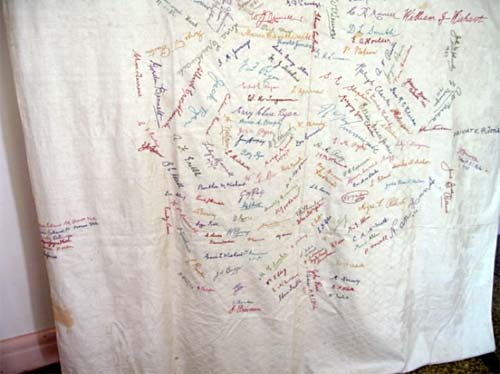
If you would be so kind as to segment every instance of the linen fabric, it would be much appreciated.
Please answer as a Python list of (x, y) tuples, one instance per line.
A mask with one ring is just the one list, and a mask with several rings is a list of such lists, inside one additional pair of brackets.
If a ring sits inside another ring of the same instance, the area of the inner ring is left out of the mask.
[(495, 244), (499, 214), (500, 74), (500, 2), (492, 0), (471, 1), (223, 0), (45, 0), (6, 0), (3, 5), (38, 217), (42, 251), (46, 258), (63, 372), (71, 374), (174, 373), (345, 374), (406, 372), (426, 364), (458, 360), (495, 350), (490, 314)]

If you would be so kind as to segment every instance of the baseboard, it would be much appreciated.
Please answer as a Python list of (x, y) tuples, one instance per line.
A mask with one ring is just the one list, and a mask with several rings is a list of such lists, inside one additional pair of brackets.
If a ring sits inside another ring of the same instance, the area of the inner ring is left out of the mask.
[(50, 328), (41, 331), (15, 337), (0, 341), (0, 374), (17, 374), (28, 370), (32, 370), (41, 367), (46, 366), (59, 361), (55, 328)]

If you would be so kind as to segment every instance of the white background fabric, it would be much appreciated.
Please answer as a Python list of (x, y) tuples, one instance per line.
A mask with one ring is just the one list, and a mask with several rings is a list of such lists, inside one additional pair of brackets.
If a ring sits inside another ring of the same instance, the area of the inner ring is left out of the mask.
[(407, 371), (426, 364), (460, 359), (494, 351), (490, 314), (494, 248), (499, 208), (499, 149), (500, 7), (497, 1), (390, 2), (386, 1), (244, 1), (240, 0), (140, 1), (15, 1), (5, 1), (5, 12), (33, 187), (39, 218), (42, 251), (46, 255), (63, 368), (66, 373), (388, 373)]

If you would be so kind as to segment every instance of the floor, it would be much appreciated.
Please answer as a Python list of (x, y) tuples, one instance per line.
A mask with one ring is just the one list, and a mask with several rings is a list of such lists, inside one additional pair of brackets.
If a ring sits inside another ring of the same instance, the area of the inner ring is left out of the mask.
[[(446, 364), (431, 365), (415, 370), (409, 374), (500, 374), (499, 359), (500, 361), (500, 239), (497, 242), (497, 249), (494, 284), (493, 299), (493, 322), (497, 348), (496, 352), (483, 356)], [(61, 369), (58, 363), (47, 367), (24, 373), (41, 374), (57, 374), (61, 373)]]

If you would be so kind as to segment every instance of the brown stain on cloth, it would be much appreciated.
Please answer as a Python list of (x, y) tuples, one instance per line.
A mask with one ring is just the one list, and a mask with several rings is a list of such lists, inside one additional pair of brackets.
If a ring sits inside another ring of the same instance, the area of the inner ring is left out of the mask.
[(60, 323), (66, 327), (69, 328), (73, 326), (74, 322), (71, 311), (68, 309), (64, 307), (57, 304), (53, 304), (53, 311), (54, 319), (55, 321)]

